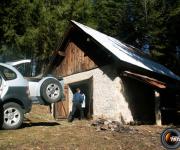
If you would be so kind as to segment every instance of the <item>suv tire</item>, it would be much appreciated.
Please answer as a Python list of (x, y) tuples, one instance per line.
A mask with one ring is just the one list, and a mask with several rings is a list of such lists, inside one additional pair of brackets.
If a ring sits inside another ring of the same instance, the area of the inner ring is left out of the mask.
[(19, 128), (22, 124), (24, 118), (23, 111), (23, 110), (19, 104), (12, 102), (10, 102), (3, 105), (3, 107), (4, 111), (3, 109), (4, 112), (3, 117), (4, 119), (2, 127), (4, 129), (15, 129)]
[(40, 92), (43, 99), (48, 103), (53, 103), (59, 101), (61, 99), (61, 95), (63, 90), (61, 85), (58, 80), (56, 80), (52, 78), (46, 80), (42, 83), (41, 87)]

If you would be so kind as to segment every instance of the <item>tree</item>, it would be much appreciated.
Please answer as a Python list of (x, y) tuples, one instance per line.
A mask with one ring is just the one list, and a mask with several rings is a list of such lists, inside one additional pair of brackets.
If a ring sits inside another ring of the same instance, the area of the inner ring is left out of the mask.
[(175, 56), (177, 48), (180, 44), (179, 22), (180, 18), (180, 0), (100, 0), (102, 1), (94, 0), (21, 0), (17, 1), (9, 0), (2, 0), (0, 3), (0, 34), (2, 35), (0, 38), (0, 51), (1, 55), (8, 56), (8, 58), (37, 58), (42, 60), (47, 59), (52, 52), (54, 50), (58, 47), (59, 43), (64, 35), (70, 20), (74, 20), (87, 25), (129, 44), (141, 49), (143, 45), (147, 43), (150, 45), (151, 55), (160, 62), (167, 65), (172, 64), (173, 69), (178, 71), (176, 66), (180, 63)]
[(6, 1), (4, 0), (0, 2), (1, 6), (0, 10), (0, 14), (2, 18), (0, 24), (1, 22), (0, 29), (0, 33), (3, 35), (0, 40), (1, 43), (0, 52), (4, 54), (4, 55), (8, 53), (8, 56), (16, 54), (17, 55), (12, 57), (27, 58), (33, 58), (35, 57), (41, 59), (47, 59), (52, 52), (52, 50), (55, 50), (58, 44), (60, 38), (62, 38), (65, 31), (67, 27), (69, 20), (73, 19), (81, 22), (87, 24), (93, 24), (92, 17), (91, 12), (92, 14), (92, 2), (88, 0), (81, 0), (77, 1), (73, 0), (34, 0), (26, 1), (28, 0), (10, 1), (12, 0)]

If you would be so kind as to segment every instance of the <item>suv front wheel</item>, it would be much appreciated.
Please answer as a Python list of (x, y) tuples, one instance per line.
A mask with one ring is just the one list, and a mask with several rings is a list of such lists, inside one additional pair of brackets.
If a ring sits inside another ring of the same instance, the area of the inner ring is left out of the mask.
[(4, 119), (2, 127), (4, 129), (16, 129), (20, 127), (22, 123), (24, 118), (23, 111), (20, 105), (12, 102), (8, 102), (10, 103), (7, 103), (3, 105), (4, 112), (3, 116), (4, 115), (3, 117)]

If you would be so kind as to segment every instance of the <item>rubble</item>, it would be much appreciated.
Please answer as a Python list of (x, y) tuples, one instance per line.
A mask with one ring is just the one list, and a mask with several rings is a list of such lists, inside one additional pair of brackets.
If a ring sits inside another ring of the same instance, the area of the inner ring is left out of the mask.
[(133, 127), (128, 125), (124, 125), (121, 123), (117, 121), (113, 121), (105, 119), (99, 118), (99, 119), (92, 121), (91, 126), (92, 126), (96, 127), (96, 131), (113, 131), (123, 133), (123, 132), (126, 133), (134, 133), (138, 131), (138, 130)]

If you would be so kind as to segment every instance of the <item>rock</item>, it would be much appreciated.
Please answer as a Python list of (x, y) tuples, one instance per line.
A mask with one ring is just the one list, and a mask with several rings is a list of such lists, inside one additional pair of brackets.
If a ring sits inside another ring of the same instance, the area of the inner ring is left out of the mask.
[(103, 119), (100, 118), (96, 120), (91, 123), (91, 126), (95, 126), (96, 127), (96, 131), (106, 131), (106, 130), (110, 131), (114, 132), (112, 131), (123, 133), (121, 132), (130, 133), (134, 133), (138, 131), (137, 129), (134, 129), (134, 127), (128, 125), (124, 125), (121, 123), (117, 121), (115, 121), (107, 120)]
[(106, 140), (110, 140), (110, 137), (105, 136), (104, 139)]
[(98, 119), (93, 121), (91, 124), (93, 126), (103, 125), (106, 120), (104, 119), (99, 119), (101, 118)]
[(108, 130), (108, 125), (104, 125), (99, 128), (102, 130)]
[(107, 120), (103, 122), (105, 123), (103, 124), (107, 125), (112, 123), (112, 121), (111, 120)]
[(101, 128), (98, 126), (96, 129), (97, 132), (101, 131)]

